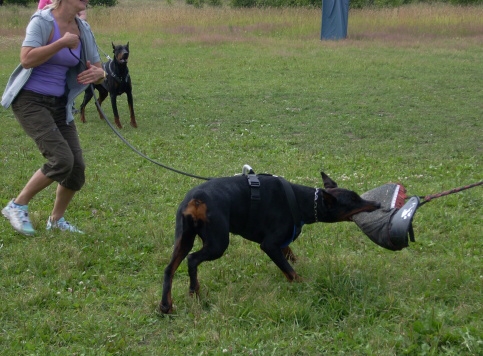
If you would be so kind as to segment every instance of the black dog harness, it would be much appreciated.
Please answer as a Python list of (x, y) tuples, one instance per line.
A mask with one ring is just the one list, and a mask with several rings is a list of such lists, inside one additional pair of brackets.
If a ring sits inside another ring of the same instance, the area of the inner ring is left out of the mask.
[[(259, 214), (259, 206), (261, 198), (260, 191), (260, 187), (261, 185), (257, 175), (254, 172), (248, 165), (244, 165), (243, 174), (247, 177), (247, 181), (250, 188), (251, 198), (249, 222), (248, 226), (250, 232), (255, 231), (256, 225), (256, 219)], [(293, 233), (290, 239), (285, 242), (280, 248), (284, 248), (294, 241), (300, 234), (302, 229), (303, 223), (294, 192), (291, 186), (284, 178), (280, 177), (274, 176), (278, 178), (282, 184), (294, 223)], [(262, 175), (272, 176), (274, 175), (266, 174)]]
[(283, 178), (279, 177), (279, 178), (282, 183), (288, 202), (294, 223), (294, 227), (292, 237), (280, 247), (285, 248), (291, 243), (297, 239), (300, 234), (302, 230), (303, 223), (301, 216), (293, 190), (290, 184)]
[(113, 60), (109, 60), (108, 62), (102, 64), (103, 68), (107, 74), (107, 75), (111, 76), (114, 80), (120, 84), (128, 82), (129, 77), (130, 77), (128, 69), (126, 67), (126, 74), (124, 77), (118, 76), (112, 68), (112, 66)]

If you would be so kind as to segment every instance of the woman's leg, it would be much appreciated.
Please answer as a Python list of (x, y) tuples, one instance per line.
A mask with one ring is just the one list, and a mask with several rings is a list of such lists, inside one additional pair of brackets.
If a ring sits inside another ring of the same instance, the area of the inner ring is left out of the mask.
[(69, 204), (73, 198), (76, 192), (73, 190), (64, 187), (59, 184), (57, 188), (56, 194), (56, 198), (55, 200), (53, 209), (50, 217), (51, 221), (55, 222), (64, 216), (66, 210)]
[(44, 175), (39, 168), (33, 175), (17, 197), (14, 200), (15, 203), (19, 205), (27, 205), (34, 196), (41, 191), (51, 184), (53, 180)]

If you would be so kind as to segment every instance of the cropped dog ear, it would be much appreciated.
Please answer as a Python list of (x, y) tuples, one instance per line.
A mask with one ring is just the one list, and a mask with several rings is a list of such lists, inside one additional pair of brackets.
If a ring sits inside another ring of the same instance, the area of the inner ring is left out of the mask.
[(324, 186), (326, 189), (333, 188), (337, 188), (338, 186), (336, 182), (334, 181), (328, 176), (323, 172), (321, 172), (322, 179), (324, 184)]
[(111, 42), (113, 50), (114, 53), (115, 51), (115, 44), (114, 46), (113, 42)]
[(127, 42), (126, 48), (129, 52), (129, 42)]
[(324, 200), (325, 205), (329, 208), (335, 207), (337, 203), (337, 199), (335, 196), (324, 190), (322, 190), (322, 196)]

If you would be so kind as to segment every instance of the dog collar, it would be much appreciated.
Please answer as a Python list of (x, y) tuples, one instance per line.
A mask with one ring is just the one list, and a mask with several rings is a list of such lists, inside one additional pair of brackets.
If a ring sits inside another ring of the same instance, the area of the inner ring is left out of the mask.
[(318, 213), (317, 209), (318, 201), (318, 196), (319, 188), (317, 188), (315, 189), (314, 200), (314, 212), (315, 222), (318, 222)]

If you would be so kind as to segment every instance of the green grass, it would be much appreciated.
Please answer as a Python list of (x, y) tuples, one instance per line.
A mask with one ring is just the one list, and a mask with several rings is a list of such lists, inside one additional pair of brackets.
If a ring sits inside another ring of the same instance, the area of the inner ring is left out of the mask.
[[(161, 296), (162, 273), (172, 251), (175, 209), (188, 190), (202, 181), (161, 169), (131, 152), (98, 116), (93, 105), (88, 106), (87, 124), (77, 123), (87, 164), (87, 183), (71, 204), (66, 217), (88, 233), (84, 236), (45, 232), (44, 225), (53, 203), (54, 185), (39, 194), (29, 206), (38, 235), (30, 238), (15, 234), (5, 219), (0, 220), (0, 348), (5, 355), (273, 355), (483, 355), (483, 265), (482, 216), (483, 192), (481, 187), (438, 199), (420, 208), (415, 218), (416, 243), (399, 253), (387, 251), (374, 244), (352, 223), (305, 226), (302, 235), (292, 246), (300, 261), (294, 267), (306, 281), (290, 284), (258, 246), (234, 235), (224, 258), (200, 265), (201, 299), (189, 298), (187, 268), (184, 262), (175, 276), (173, 295), (176, 308), (174, 316), (160, 316), (155, 312)], [(201, 176), (226, 176), (241, 172), (242, 164), (250, 164), (258, 173), (269, 172), (306, 186), (322, 186), (319, 173), (322, 169), (341, 185), (361, 193), (388, 182), (401, 182), (411, 195), (426, 195), (482, 180), (483, 126), (482, 7), (421, 6), (379, 11), (367, 10), (350, 12), (348, 40), (337, 42), (320, 42), (320, 9), (261, 10), (193, 9), (184, 6), (124, 0), (114, 9), (90, 9), (88, 15), (100, 47), (109, 54), (112, 43), (130, 42), (130, 65), (139, 129), (130, 128), (125, 95), (117, 99), (125, 138), (146, 155), (172, 167)], [(1, 110), (0, 199), (2, 207), (15, 195), (44, 160), (13, 118), (12, 110)], [(17, 63), (25, 26), (33, 9), (5, 7), (0, 7), (1, 88)], [(108, 103), (104, 111), (112, 117)]]

